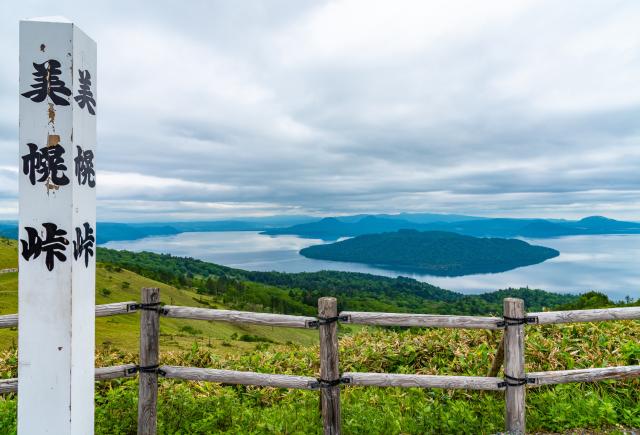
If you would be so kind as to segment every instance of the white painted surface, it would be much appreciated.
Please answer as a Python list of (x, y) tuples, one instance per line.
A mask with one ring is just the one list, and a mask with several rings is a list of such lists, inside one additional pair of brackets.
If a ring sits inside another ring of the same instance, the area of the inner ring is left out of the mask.
[(46, 16), (44, 17), (36, 17), (24, 20), (25, 21), (36, 21), (43, 22), (60, 23), (64, 23), (71, 24), (72, 22), (68, 19), (66, 17), (60, 16)]
[[(93, 434), (94, 396), (94, 353), (95, 255), (85, 264), (84, 257), (74, 259), (75, 228), (86, 222), (95, 230), (95, 189), (79, 183), (75, 170), (76, 145), (95, 153), (96, 137), (96, 118), (74, 100), (80, 89), (78, 69), (89, 70), (91, 75), (91, 90), (96, 101), (96, 44), (71, 23), (30, 20), (20, 22), (20, 71), (19, 200), (19, 238), (28, 243), (27, 227), (37, 228), (40, 238), (45, 238), (43, 222), (53, 223), (66, 232), (65, 261), (55, 258), (51, 271), (45, 264), (46, 252), (24, 259), (25, 245), (20, 241), (19, 270), (19, 365), (18, 434)], [(39, 149), (47, 146), (49, 135), (59, 135), (66, 170), (62, 171), (70, 182), (55, 187), (53, 181), (32, 183), (24, 171), (22, 156), (29, 154), (28, 143), (36, 144)], [(61, 65), (59, 78), (71, 92), (70, 96), (57, 94), (68, 101), (69, 105), (55, 104), (50, 95), (40, 103), (21, 95), (31, 90), (34, 82), (34, 62), (39, 64), (56, 59)]]

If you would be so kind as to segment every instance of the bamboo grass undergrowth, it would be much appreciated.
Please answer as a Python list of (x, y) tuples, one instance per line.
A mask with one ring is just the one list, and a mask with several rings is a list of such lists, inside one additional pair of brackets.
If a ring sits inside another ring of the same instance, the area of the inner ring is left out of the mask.
[[(164, 434), (248, 433), (272, 433), (293, 434), (322, 433), (317, 392), (287, 390), (246, 386), (221, 386), (217, 384), (162, 379), (160, 383), (158, 431)], [(501, 393), (422, 389), (344, 387), (341, 398), (344, 433), (412, 434), (417, 433), (496, 433), (503, 429), (504, 400)], [(352, 371), (485, 376), (501, 335), (495, 332), (472, 330), (420, 329), (404, 330), (365, 328), (352, 334), (342, 334), (340, 344), (341, 371)], [(569, 384), (530, 389), (527, 393), (527, 427), (530, 432), (560, 433), (573, 430), (590, 430), (623, 434), (626, 428), (640, 428), (640, 379), (584, 384)], [(526, 341), (527, 371), (535, 371), (640, 364), (640, 322), (626, 322), (529, 327)], [(256, 350), (243, 354), (217, 355), (214, 350), (194, 343), (190, 350), (162, 352), (163, 364), (318, 376), (318, 346), (261, 344)], [(121, 379), (96, 384), (96, 434), (136, 434), (137, 404), (137, 379)], [(0, 433), (15, 433), (16, 394), (9, 394), (0, 399)], [(125, 351), (98, 352), (96, 366), (104, 366), (137, 361), (136, 355)], [(0, 373), (3, 378), (16, 377), (17, 357), (15, 348), (0, 353)]]

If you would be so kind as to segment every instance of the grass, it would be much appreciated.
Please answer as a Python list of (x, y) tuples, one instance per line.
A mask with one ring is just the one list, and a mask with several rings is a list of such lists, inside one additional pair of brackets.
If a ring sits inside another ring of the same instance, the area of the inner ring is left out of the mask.
[(3, 238), (0, 238), (0, 270), (5, 269), (14, 268), (18, 268), (17, 249), (17, 241)]
[[(164, 318), (161, 323), (160, 344), (162, 348), (170, 350), (189, 349), (195, 341), (222, 354), (247, 352), (256, 348), (262, 340), (253, 341), (236, 339), (241, 336), (264, 337), (275, 344), (282, 343), (312, 344), (317, 342), (317, 331), (249, 325), (236, 325), (223, 322), (212, 322)], [(161, 301), (168, 304), (202, 307), (224, 308), (221, 302), (186, 289), (181, 289), (143, 277), (132, 272), (99, 264), (96, 273), (96, 304), (102, 304), (126, 301), (138, 301), (140, 297), (140, 289), (144, 287), (160, 287)], [(96, 349), (108, 352), (111, 348), (131, 352), (138, 350), (139, 336), (139, 314), (97, 318), (96, 323)], [(18, 313), (18, 273), (0, 273), (0, 314)], [(17, 242), (0, 238), (0, 269), (17, 267)], [(17, 342), (17, 329), (0, 329), (0, 349), (9, 348)]]
[[(221, 386), (217, 384), (161, 379), (159, 396), (159, 434), (256, 433), (306, 434), (319, 433), (321, 427), (317, 392), (300, 391), (242, 386)], [(497, 433), (503, 429), (504, 402), (502, 393), (422, 389), (344, 387), (341, 394), (342, 420), (345, 434)], [(352, 334), (342, 336), (340, 343), (341, 371), (354, 371), (462, 375), (486, 375), (500, 336), (489, 331), (432, 329), (399, 331), (365, 328)], [(527, 393), (527, 426), (531, 433), (561, 433), (574, 430), (578, 433), (623, 433), (627, 429), (640, 427), (640, 379), (586, 384), (570, 384), (529, 389)], [(550, 370), (636, 364), (640, 355), (640, 322), (625, 321), (597, 324), (529, 327), (527, 335), (527, 371)], [(275, 345), (245, 354), (222, 355), (206, 346), (193, 345), (189, 350), (163, 352), (160, 359), (166, 364), (313, 376), (318, 376), (318, 345)], [(96, 434), (135, 434), (137, 381), (129, 379), (96, 384)], [(15, 394), (0, 398), (0, 433), (12, 433), (15, 429)], [(0, 354), (0, 377), (15, 377), (16, 365), (15, 349)], [(113, 351), (98, 354), (98, 366), (134, 361), (136, 355)]]
[[(303, 434), (322, 433), (317, 392), (213, 384), (161, 379), (159, 395), (159, 434), (260, 433)], [(313, 376), (319, 375), (316, 331), (250, 326), (244, 327), (223, 323), (163, 318), (161, 322), (161, 362), (166, 364)], [(501, 393), (428, 389), (368, 388), (345, 387), (341, 394), (343, 429), (346, 434), (496, 433), (503, 429), (504, 400)], [(499, 340), (499, 334), (490, 331), (433, 329), (400, 330), (342, 327), (340, 346), (341, 371), (350, 371), (486, 376)], [(529, 432), (624, 433), (627, 428), (640, 428), (640, 379), (586, 384), (571, 384), (530, 389), (527, 393), (527, 424)], [(640, 321), (622, 321), (596, 324), (527, 327), (526, 351), (527, 371), (554, 370), (640, 364)], [(223, 307), (219, 301), (148, 279), (127, 271), (99, 265), (97, 272), (96, 300), (98, 304), (139, 299), (139, 288), (160, 287), (163, 302), (179, 305)], [(136, 434), (137, 379), (122, 379), (96, 384), (96, 434)], [(138, 314), (96, 319), (97, 366), (104, 366), (137, 361)], [(16, 331), (0, 331), (0, 378), (17, 377)], [(17, 273), (0, 274), (0, 315), (17, 311)], [(16, 394), (0, 396), (0, 434), (16, 433)], [(15, 267), (15, 241), (0, 247), (0, 269)]]

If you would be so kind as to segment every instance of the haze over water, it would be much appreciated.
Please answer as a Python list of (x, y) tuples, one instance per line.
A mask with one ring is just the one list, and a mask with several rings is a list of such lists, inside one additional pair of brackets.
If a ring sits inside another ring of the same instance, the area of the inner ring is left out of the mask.
[(524, 267), (497, 274), (480, 274), (457, 277), (440, 277), (372, 267), (362, 264), (308, 259), (298, 254), (299, 249), (324, 242), (317, 239), (305, 239), (291, 235), (273, 237), (252, 232), (220, 232), (186, 233), (164, 237), (152, 237), (134, 241), (114, 241), (103, 245), (109, 248), (172, 254), (178, 256), (186, 256), (245, 270), (293, 272), (332, 270), (360, 272), (393, 277), (402, 275), (433, 284), (443, 288), (464, 293), (480, 293), (510, 287), (524, 287), (537, 288), (557, 292), (579, 293), (591, 290), (600, 290), (616, 300), (629, 296), (640, 298), (640, 235), (584, 236), (575, 236), (546, 239), (525, 239), (530, 243), (554, 248), (560, 251), (560, 256), (536, 265)]

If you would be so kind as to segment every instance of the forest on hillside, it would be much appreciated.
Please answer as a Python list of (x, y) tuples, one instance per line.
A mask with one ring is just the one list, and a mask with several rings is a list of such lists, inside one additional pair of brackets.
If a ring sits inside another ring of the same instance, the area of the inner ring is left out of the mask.
[(538, 310), (574, 302), (579, 298), (575, 295), (561, 294), (526, 288), (509, 289), (477, 295), (465, 295), (405, 277), (392, 278), (360, 273), (329, 271), (297, 273), (257, 272), (235, 269), (195, 259), (147, 252), (137, 253), (98, 248), (98, 261), (108, 266), (127, 269), (149, 278), (184, 288), (195, 288), (198, 292), (219, 297), (229, 308), (259, 310), (273, 312), (310, 315), (316, 312), (318, 297), (333, 296), (337, 298), (341, 310), (401, 312), (452, 314), (481, 314), (500, 313), (502, 309), (502, 298), (510, 296), (523, 298), (530, 310)]

